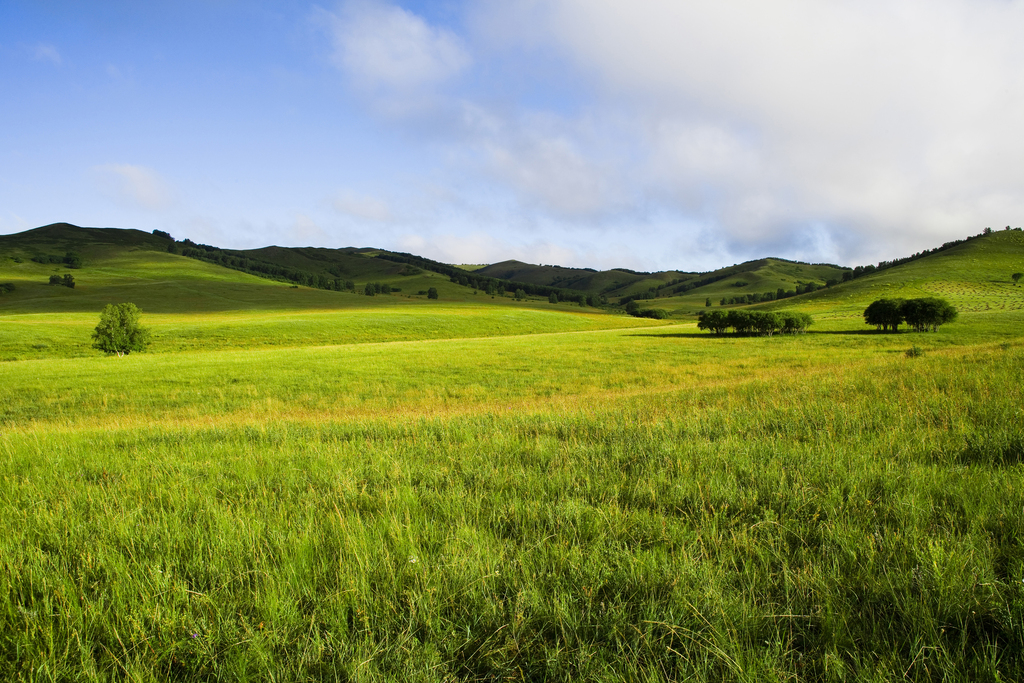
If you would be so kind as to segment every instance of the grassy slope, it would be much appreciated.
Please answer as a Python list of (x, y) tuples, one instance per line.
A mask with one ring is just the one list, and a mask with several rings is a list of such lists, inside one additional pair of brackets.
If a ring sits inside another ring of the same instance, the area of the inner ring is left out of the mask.
[[(751, 293), (776, 292), (779, 288), (795, 291), (797, 283), (814, 282), (822, 286), (829, 279), (842, 277), (843, 269), (828, 265), (810, 265), (769, 258), (718, 271), (714, 273), (729, 273), (729, 277), (675, 296), (665, 297), (643, 302), (646, 307), (666, 309), (674, 315), (694, 314), (704, 309), (707, 298), (711, 298), (713, 305), (718, 306), (721, 299), (739, 296)], [(747, 269), (748, 264), (756, 267)]]
[(971, 314), (994, 310), (1017, 312), (1024, 306), (1024, 287), (1014, 286), (1010, 276), (1024, 267), (1024, 231), (1000, 231), (976, 238), (951, 248), (908, 263), (868, 275), (830, 289), (805, 295), (799, 299), (803, 310), (820, 313), (825, 318), (853, 319), (862, 316), (863, 310), (870, 302), (880, 298), (910, 298), (936, 296), (947, 299), (963, 313)]
[[(131, 300), (144, 311), (144, 323), (154, 331), (153, 353), (191, 349), (286, 347), (361, 342), (472, 337), (637, 326), (636, 320), (542, 301), (519, 303), (507, 298), (493, 298), (450, 283), (448, 278), (423, 270), (414, 275), (401, 275), (403, 265), (360, 256), (352, 257), (374, 267), (361, 270), (361, 277), (402, 287), (401, 294), (374, 297), (291, 286), (165, 252), (167, 241), (136, 231), (86, 229), (58, 225), (0, 238), (0, 282), (13, 282), (18, 289), (0, 298), (0, 360), (91, 355), (89, 335), (104, 304)], [(33, 255), (62, 254), (71, 248), (82, 255), (84, 266), (77, 270), (29, 261)], [(50, 273), (72, 273), (77, 281), (74, 289), (46, 284)], [(437, 287), (441, 300), (430, 301), (415, 292)]]
[[(794, 308), (813, 314), (818, 322), (828, 326), (857, 328), (865, 307), (878, 298), (910, 298), (936, 296), (947, 299), (967, 318), (982, 312), (997, 310), (1009, 312), (1004, 322), (1024, 320), (1019, 314), (1024, 306), (1024, 287), (1014, 286), (1010, 275), (1024, 269), (1024, 233), (1016, 231), (1000, 231), (973, 239), (950, 249), (825, 289), (775, 302), (753, 305), (757, 309), (775, 310)], [(821, 283), (841, 272), (829, 266), (807, 266), (769, 259), (765, 267), (722, 280), (679, 296), (641, 302), (647, 307), (665, 308), (676, 315), (696, 314), (704, 310), (705, 299), (710, 297), (715, 308), (721, 299), (752, 292), (772, 291), (777, 288), (794, 289), (795, 282), (812, 280)], [(747, 286), (735, 287), (735, 281), (749, 282)]]

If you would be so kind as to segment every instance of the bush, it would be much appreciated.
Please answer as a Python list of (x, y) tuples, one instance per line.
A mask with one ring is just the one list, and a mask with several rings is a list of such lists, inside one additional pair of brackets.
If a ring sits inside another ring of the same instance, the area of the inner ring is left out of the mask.
[(924, 351), (919, 347), (913, 346), (905, 352), (905, 355), (910, 358), (920, 357), (924, 355)]
[(430, 287), (427, 292), (427, 298), (430, 299), (435, 299), (435, 300), (439, 298), (438, 291), (435, 287)]

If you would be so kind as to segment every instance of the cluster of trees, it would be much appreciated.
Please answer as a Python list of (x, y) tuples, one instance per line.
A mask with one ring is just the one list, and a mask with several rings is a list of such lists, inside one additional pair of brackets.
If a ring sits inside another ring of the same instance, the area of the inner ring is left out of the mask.
[(550, 292), (548, 299), (550, 303), (575, 303), (582, 307), (588, 306), (595, 307), (602, 305), (607, 304), (607, 298), (601, 295), (577, 293), (569, 294), (560, 294), (556, 292)]
[(355, 283), (351, 280), (344, 280), (340, 278), (331, 278), (324, 275), (278, 265), (257, 259), (231, 254), (209, 245), (196, 244), (186, 239), (181, 242), (169, 244), (169, 251), (175, 251), (178, 245), (185, 245), (180, 252), (183, 256), (227, 267), (261, 277), (332, 291), (355, 291)]
[(71, 269), (78, 269), (82, 267), (82, 261), (80, 255), (73, 251), (68, 251), (63, 257), (52, 255), (41, 255), (32, 257), (32, 261), (43, 264), (61, 264)]
[(741, 310), (732, 310), (727, 312), (719, 310), (701, 312), (698, 318), (698, 329), (710, 331), (715, 334), (723, 334), (731, 327), (736, 334), (745, 335), (754, 334), (768, 336), (778, 333), (803, 333), (813, 323), (813, 319), (809, 314), (798, 312), (784, 312), (786, 313)]
[(930, 297), (914, 299), (880, 299), (871, 303), (864, 311), (865, 323), (876, 327), (880, 331), (897, 332), (900, 325), (905, 322), (915, 331), (927, 331), (930, 327), (933, 332), (942, 324), (954, 321), (958, 314), (957, 310), (944, 299)]
[(364, 287), (364, 294), (367, 296), (373, 296), (377, 294), (389, 294), (393, 292), (400, 292), (402, 288), (392, 287), (386, 283), (372, 282), (368, 282)]
[(133, 303), (107, 304), (101, 313), (100, 321), (92, 334), (93, 347), (109, 354), (116, 353), (119, 357), (128, 354), (133, 351), (142, 351), (150, 343), (151, 337), (150, 331), (139, 324), (141, 310)]
[(836, 279), (829, 279), (824, 286), (814, 282), (798, 283), (793, 291), (779, 288), (774, 292), (750, 293), (733, 297), (723, 297), (720, 301), (720, 305), (749, 304), (779, 300), (816, 291), (823, 288), (832, 287), (840, 282)]
[(64, 286), (70, 288), (75, 288), (75, 278), (70, 274), (66, 274), (62, 276), (55, 274), (49, 276), (49, 285), (55, 285)]

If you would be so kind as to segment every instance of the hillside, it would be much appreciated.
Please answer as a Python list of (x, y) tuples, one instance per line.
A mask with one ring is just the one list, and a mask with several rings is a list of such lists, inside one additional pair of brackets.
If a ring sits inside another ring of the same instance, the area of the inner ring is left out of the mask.
[[(191, 247), (136, 230), (84, 228), (59, 224), (0, 237), (0, 283), (13, 285), (14, 290), (0, 294), (0, 360), (93, 355), (89, 338), (100, 310), (108, 303), (131, 301), (144, 311), (144, 323), (154, 330), (153, 352), (211, 349), (282, 347), (545, 333), (636, 326), (647, 322), (568, 304), (552, 305), (545, 300), (515, 301), (511, 296), (495, 297), (452, 282), (448, 276), (373, 256), (374, 250), (292, 250), (273, 247), (252, 251), (303, 267), (315, 263), (345, 264), (356, 285), (353, 291), (331, 291), (270, 279), (168, 251)], [(392, 293), (366, 297), (362, 289), (368, 281), (388, 284)], [(74, 277), (75, 288), (47, 284), (51, 275)], [(81, 267), (73, 268), (61, 261), (70, 250), (78, 255)], [(431, 287), (440, 293), (436, 301), (426, 297)], [(313, 258), (328, 252), (330, 260)]]
[[(703, 303), (706, 297), (736, 296), (733, 286), (750, 287), (749, 291), (774, 291), (779, 288), (794, 289), (796, 285), (811, 282), (823, 286), (829, 279), (840, 279), (848, 269), (826, 264), (808, 264), (775, 258), (766, 258), (726, 267), (703, 273), (678, 271), (640, 272), (623, 269), (603, 271), (528, 264), (514, 260), (497, 263), (477, 270), (475, 274), (605, 295), (608, 299), (645, 298), (674, 299), (667, 305), (676, 309)], [(729, 283), (721, 284), (728, 278), (734, 278)]]
[[(1010, 276), (1015, 272), (1024, 272), (1024, 233), (1016, 229), (979, 235), (949, 248), (888, 268), (870, 273), (827, 289), (803, 295), (798, 299), (802, 309), (827, 319), (860, 318), (867, 304), (879, 298), (911, 298), (935, 296), (948, 300), (963, 313), (1007, 312), (1018, 314), (1024, 309), (1024, 286), (1015, 286)], [(794, 303), (789, 301), (760, 305), (770, 309)]]
[[(879, 298), (913, 298), (935, 296), (947, 299), (963, 313), (994, 311), (1018, 312), (1024, 304), (1024, 287), (1015, 287), (1010, 277), (1012, 273), (1024, 271), (1024, 231), (1008, 230), (974, 236), (907, 258), (852, 270), (826, 264), (811, 265), (770, 258), (716, 271), (715, 276), (729, 275), (677, 295), (659, 296), (640, 302), (643, 308), (661, 308), (676, 318), (694, 317), (707, 308), (709, 299), (712, 307), (751, 307), (768, 310), (778, 310), (794, 307), (812, 314), (821, 321), (859, 321), (867, 304)], [(786, 298), (764, 301), (737, 301), (746, 295), (778, 294), (780, 289), (787, 293)]]

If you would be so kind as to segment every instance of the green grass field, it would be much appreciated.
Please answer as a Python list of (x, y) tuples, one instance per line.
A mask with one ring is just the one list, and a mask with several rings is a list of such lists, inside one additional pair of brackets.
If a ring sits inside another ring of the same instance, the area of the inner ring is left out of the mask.
[[(0, 677), (9, 680), (677, 681), (886, 680), (1012, 681), (1024, 679), (1024, 313), (995, 277), (1018, 259), (1011, 245), (965, 252), (929, 272), (926, 259), (830, 290), (787, 302), (820, 318), (808, 335), (713, 338), (688, 323), (667, 325), (548, 303), (492, 300), (452, 285), (440, 302), (297, 289), (168, 255), (137, 257), (101, 274), (98, 252), (76, 275), (84, 285), (54, 294), (20, 263), (1, 267), (0, 282), (26, 272), (23, 285), (0, 301), (0, 356), (20, 358), (0, 363), (0, 621)], [(935, 333), (874, 334), (852, 311), (875, 292), (934, 292), (945, 285), (962, 308), (961, 319)], [(87, 336), (105, 296), (133, 292), (156, 336), (151, 352), (119, 358), (89, 350)], [(151, 282), (131, 271), (154, 265), (191, 270)], [(169, 293), (197, 291), (196, 302)]]

